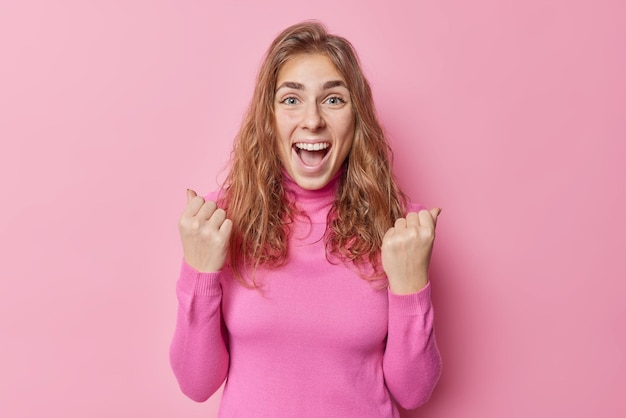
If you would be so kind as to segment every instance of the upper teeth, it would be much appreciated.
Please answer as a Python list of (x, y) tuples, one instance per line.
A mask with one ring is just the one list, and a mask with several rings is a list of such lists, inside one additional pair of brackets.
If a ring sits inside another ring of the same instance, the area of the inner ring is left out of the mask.
[(328, 143), (296, 143), (295, 145), (297, 148), (309, 151), (316, 151), (328, 148), (331, 145)]

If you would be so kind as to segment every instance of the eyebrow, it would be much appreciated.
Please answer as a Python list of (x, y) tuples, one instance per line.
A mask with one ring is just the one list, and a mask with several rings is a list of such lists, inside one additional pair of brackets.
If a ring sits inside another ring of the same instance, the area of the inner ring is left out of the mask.
[[(297, 90), (305, 90), (305, 86), (301, 83), (286, 81), (281, 84), (276, 90), (277, 91), (283, 88), (289, 88)], [(343, 87), (347, 89), (347, 86), (345, 82), (341, 80), (333, 80), (325, 83), (322, 88), (325, 90), (330, 89), (336, 87)]]
[(347, 86), (345, 82), (341, 80), (332, 80), (334, 81), (329, 81), (324, 84), (323, 87), (324, 90), (329, 89), (336, 87), (345, 87), (347, 90)]
[(281, 89), (282, 88), (289, 88), (299, 90), (304, 90), (305, 88), (305, 86), (304, 85), (300, 83), (287, 81), (288, 82), (284, 82), (275, 90), (277, 91)]

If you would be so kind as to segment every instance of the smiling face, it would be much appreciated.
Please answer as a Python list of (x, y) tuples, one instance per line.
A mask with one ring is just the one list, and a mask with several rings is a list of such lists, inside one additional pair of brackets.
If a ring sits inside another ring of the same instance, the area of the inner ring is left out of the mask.
[(355, 128), (355, 119), (350, 96), (345, 79), (327, 56), (319, 54), (303, 54), (296, 55), (284, 64), (278, 72), (274, 106), (275, 121), (279, 158), (284, 168), (300, 187), (310, 190), (317, 190), (327, 185), (343, 164), (352, 146)]

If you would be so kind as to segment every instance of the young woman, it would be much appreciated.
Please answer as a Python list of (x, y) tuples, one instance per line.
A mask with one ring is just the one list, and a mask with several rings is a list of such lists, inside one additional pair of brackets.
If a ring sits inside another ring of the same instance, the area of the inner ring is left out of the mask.
[(188, 190), (188, 201), (179, 222), (184, 258), (177, 289), (179, 307), (176, 328), (171, 347), (171, 364), (183, 392), (195, 401), (205, 401), (226, 381), (220, 405), (221, 417), (398, 417), (398, 405), (411, 410), (427, 401), (440, 375), (441, 362), (434, 335), (428, 271), (439, 209), (424, 210), (407, 202), (391, 172), (391, 153), (375, 113), (371, 92), (351, 44), (342, 37), (329, 34), (321, 24), (308, 22), (289, 27), (272, 42), (259, 74), (250, 108), (234, 144), (230, 170), (223, 188), (204, 199)]

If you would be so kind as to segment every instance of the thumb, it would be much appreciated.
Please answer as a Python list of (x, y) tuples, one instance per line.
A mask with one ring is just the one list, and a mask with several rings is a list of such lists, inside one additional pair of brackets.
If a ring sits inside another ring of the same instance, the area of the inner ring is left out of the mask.
[(197, 194), (194, 190), (190, 189), (187, 189), (186, 194), (187, 198), (187, 202), (188, 202), (192, 199), (197, 196)]
[(434, 209), (430, 209), (429, 211), (436, 225), (437, 219), (442, 210), (441, 208), (432, 208)]

